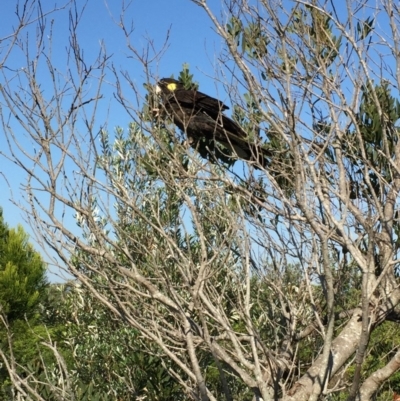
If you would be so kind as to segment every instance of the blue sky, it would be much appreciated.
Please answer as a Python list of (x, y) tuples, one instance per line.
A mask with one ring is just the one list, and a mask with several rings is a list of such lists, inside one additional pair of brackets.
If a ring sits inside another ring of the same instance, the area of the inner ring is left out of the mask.
[[(188, 63), (203, 91), (221, 97), (221, 88), (217, 89), (214, 81), (216, 60), (214, 55), (218, 53), (222, 46), (221, 40), (212, 28), (211, 23), (204, 11), (193, 3), (186, 0), (152, 0), (142, 1), (136, 0), (131, 3), (124, 16), (125, 24), (129, 27), (132, 22), (134, 31), (131, 36), (131, 42), (139, 51), (147, 46), (149, 39), (153, 41), (155, 48), (159, 50), (165, 42), (169, 31), (168, 47), (160, 62), (151, 65), (151, 73), (159, 77), (167, 77), (173, 74), (178, 75), (183, 63)], [(100, 0), (88, 0), (78, 32), (80, 46), (86, 58), (95, 59), (103, 41), (108, 53), (112, 55), (112, 62), (116, 69), (127, 71), (140, 89), (146, 78), (141, 65), (133, 59), (122, 31), (117, 25), (119, 23), (123, 0), (112, 0), (108, 2)], [(3, 209), (6, 222), (12, 227), (21, 224), (28, 232), (32, 231), (26, 223), (20, 210), (11, 201), (12, 197), (17, 203), (21, 198), (21, 184), (25, 179), (25, 173), (1, 157), (0, 162), (0, 205)], [(53, 61), (61, 71), (66, 69), (66, 49), (68, 45), (68, 14), (66, 10), (47, 16), (47, 23), (54, 19), (53, 40), (54, 45)], [(17, 25), (15, 1), (7, 1), (2, 6), (2, 23), (0, 27), (0, 38), (4, 38), (11, 34)], [(5, 65), (9, 70), (25, 68), (26, 61), (21, 52), (16, 49), (7, 59)], [(126, 114), (112, 113), (112, 121), (109, 121), (109, 129), (117, 125), (124, 127), (128, 126), (130, 120)], [(105, 92), (104, 106), (108, 108), (112, 101), (112, 91)], [(28, 33), (33, 44), (36, 26), (32, 26), (24, 31), (24, 36)], [(0, 50), (0, 60), (4, 57), (8, 41), (3, 41)], [(5, 150), (4, 134), (0, 131), (0, 147)], [(43, 6), (50, 10), (54, 4), (45, 0)], [(214, 8), (219, 7), (219, 0), (209, 2)], [(78, 7), (82, 7), (86, 2), (77, 0)], [(46, 78), (41, 83), (44, 90), (46, 90)], [(104, 123), (99, 116), (99, 127)], [(56, 3), (59, 6), (65, 3)], [(35, 50), (33, 45), (31, 52)]]

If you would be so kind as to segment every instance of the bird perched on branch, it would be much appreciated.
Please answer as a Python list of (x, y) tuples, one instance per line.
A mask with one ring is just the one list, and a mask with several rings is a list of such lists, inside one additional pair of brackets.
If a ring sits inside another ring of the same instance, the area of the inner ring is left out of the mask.
[[(156, 89), (156, 93), (160, 95), (163, 106), (175, 125), (183, 132), (187, 135), (189, 144), (198, 150), (200, 142), (204, 139), (210, 144), (216, 142), (225, 148), (224, 156), (232, 157), (237, 157), (249, 161), (256, 161), (265, 167), (268, 151), (253, 143), (249, 139), (245, 131), (235, 122), (222, 113), (229, 108), (222, 102), (199, 91), (186, 89), (182, 83), (172, 78), (163, 78), (157, 84)], [(199, 151), (204, 158), (204, 152)], [(210, 148), (215, 148), (211, 144)]]

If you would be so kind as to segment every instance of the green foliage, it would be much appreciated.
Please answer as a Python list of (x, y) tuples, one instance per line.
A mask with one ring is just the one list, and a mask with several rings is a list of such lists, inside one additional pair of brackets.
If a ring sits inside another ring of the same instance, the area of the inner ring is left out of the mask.
[(46, 267), (39, 255), (28, 242), (28, 236), (20, 226), (16, 229), (9, 229), (4, 221), (2, 212), (0, 208), (0, 303), (3, 313), (5, 313), (9, 321), (17, 319), (22, 319), (26, 316), (31, 316), (34, 312), (41, 299), (47, 284), (45, 275), (46, 271)]
[(290, 60), (294, 63), (301, 61), (307, 72), (311, 72), (310, 68), (312, 65), (317, 69), (321, 67), (326, 68), (331, 67), (333, 63), (337, 58), (340, 51), (342, 40), (342, 35), (335, 36), (333, 28), (332, 19), (330, 15), (320, 10), (312, 5), (306, 5), (296, 9), (289, 29), (295, 35), (299, 35), (308, 39), (307, 43), (308, 47), (305, 47), (307, 57), (303, 60), (300, 56)]
[[(363, 376), (365, 379), (378, 369), (382, 368), (388, 364), (398, 350), (400, 342), (400, 334), (398, 328), (398, 322), (393, 322), (387, 321), (373, 331), (370, 340), (363, 370)], [(400, 389), (400, 371), (397, 371), (386, 381), (380, 391), (379, 397), (376, 399), (379, 401), (384, 401), (389, 398), (387, 393), (391, 393), (391, 389)]]
[[(10, 347), (12, 347), (12, 354), (18, 364), (17, 373), (23, 374), (29, 365), (43, 362), (53, 365), (52, 352), (40, 343), (48, 339), (50, 335), (56, 335), (50, 328), (46, 328), (41, 322), (40, 307), (45, 297), (48, 286), (46, 278), (46, 267), (40, 256), (28, 241), (28, 236), (20, 225), (15, 229), (10, 229), (4, 221), (2, 210), (0, 208), (0, 303), (2, 313), (5, 317), (6, 326), (0, 326), (1, 347), (3, 352), (11, 358)], [(0, 370), (0, 393), (2, 397), (7, 397), (11, 388), (8, 373), (3, 363)]]
[(267, 47), (270, 41), (269, 39), (263, 30), (259, 22), (250, 22), (246, 27), (238, 17), (231, 17), (230, 21), (226, 25), (226, 30), (229, 36), (238, 48), (241, 46), (241, 52), (251, 58), (261, 58), (267, 55), (268, 50)]
[[(383, 83), (374, 87), (369, 83), (363, 86), (360, 109), (356, 116), (358, 122), (354, 128), (347, 133), (343, 146), (351, 162), (349, 169), (349, 174), (353, 187), (354, 197), (358, 197), (383, 196), (388, 187), (385, 183), (391, 183), (393, 179), (390, 159), (395, 159), (395, 148), (399, 138), (399, 130), (396, 125), (400, 117), (400, 102), (391, 95), (388, 83)], [(365, 170), (367, 170), (370, 184), (364, 179), (362, 183), (358, 178), (363, 176)], [(362, 137), (363, 148), (359, 147), (358, 134)], [(382, 176), (386, 182), (381, 181)]]
[(366, 148), (370, 161), (374, 163), (379, 162), (380, 166), (384, 167), (382, 158), (379, 158), (378, 148), (388, 152), (388, 156), (394, 157), (394, 148), (398, 140), (398, 130), (396, 124), (400, 118), (400, 102), (391, 95), (388, 82), (384, 82), (373, 89), (371, 83), (367, 83), (363, 88), (359, 113), (357, 115), (357, 124), (366, 143)]
[(59, 309), (59, 314), (64, 323), (65, 333), (64, 340), (74, 358), (70, 361), (71, 375), (75, 392), (88, 400), (95, 396), (100, 400), (113, 400), (117, 399), (134, 400), (141, 396), (146, 396), (150, 399), (165, 400), (173, 399), (180, 400), (185, 399), (180, 387), (168, 373), (168, 361), (163, 360), (157, 347), (142, 340), (137, 331), (119, 319), (110, 317), (109, 311), (103, 306), (86, 290), (72, 283), (64, 288), (63, 302)]
[[(32, 385), (37, 386), (36, 379), (42, 380), (43, 384), (40, 389), (40, 393), (44, 396), (46, 400), (55, 400), (58, 398), (49, 398), (49, 392), (48, 379), (52, 376), (54, 380), (53, 384), (57, 383), (57, 376), (58, 363), (53, 351), (46, 344), (50, 342), (56, 344), (61, 357), (68, 357), (68, 350), (63, 346), (62, 325), (49, 327), (41, 322), (41, 316), (38, 315), (28, 321), (22, 320), (14, 320), (9, 328), (10, 340), (10, 344), (7, 340), (7, 332), (4, 326), (0, 328), (0, 334), (2, 339), (0, 346), (7, 356), (11, 359), (10, 348), (12, 346), (12, 356), (16, 363), (15, 373), (23, 377), (30, 377), (32, 374)], [(9, 373), (3, 364), (0, 369), (0, 399), (6, 396), (12, 388), (9, 377)]]
[[(371, 335), (366, 354), (361, 375), (362, 381), (368, 378), (377, 370), (386, 366), (398, 350), (398, 346), (400, 339), (398, 327), (398, 323), (390, 322), (385, 322), (373, 331)], [(378, 393), (373, 399), (377, 401), (386, 401), (393, 398), (393, 389), (398, 389), (400, 385), (400, 372), (396, 372), (388, 379), (380, 389)], [(330, 399), (333, 401), (343, 401), (347, 399), (348, 391), (341, 391), (332, 395)], [(346, 381), (351, 382), (353, 378), (355, 367), (350, 365), (344, 377)]]
[(184, 63), (182, 67), (182, 71), (179, 74), (178, 80), (182, 83), (184, 84), (185, 89), (190, 90), (198, 90), (199, 86), (198, 83), (193, 81), (193, 74), (190, 74), (189, 68), (189, 64), (185, 63)]
[(339, 53), (342, 39), (334, 35), (332, 29), (331, 17), (323, 13), (316, 8), (306, 6), (311, 17), (311, 24), (309, 28), (309, 35), (313, 42), (314, 46), (314, 55), (313, 59), (317, 66), (323, 65), (328, 66), (336, 59)]
[(236, 41), (238, 47), (240, 44), (240, 37), (243, 31), (243, 25), (239, 18), (238, 19), (235, 15), (230, 19), (229, 23), (226, 24), (226, 28), (227, 32), (231, 38), (232, 39)]
[(264, 118), (260, 106), (261, 102), (256, 99), (249, 93), (244, 93), (243, 97), (246, 103), (246, 110), (236, 105), (234, 107), (233, 119), (237, 121), (249, 136), (250, 140), (253, 140), (260, 137), (260, 125)]
[(368, 17), (365, 21), (359, 21), (357, 22), (356, 31), (356, 36), (359, 40), (363, 40), (367, 38), (371, 33), (373, 31), (373, 27), (376, 20), (372, 17)]

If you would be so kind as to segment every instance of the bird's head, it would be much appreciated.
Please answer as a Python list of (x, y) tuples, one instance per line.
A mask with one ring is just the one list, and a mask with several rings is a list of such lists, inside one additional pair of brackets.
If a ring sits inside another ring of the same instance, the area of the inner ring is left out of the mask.
[(161, 93), (167, 94), (173, 92), (178, 89), (184, 89), (184, 85), (180, 82), (179, 81), (172, 78), (163, 78), (157, 83), (156, 88), (156, 93)]

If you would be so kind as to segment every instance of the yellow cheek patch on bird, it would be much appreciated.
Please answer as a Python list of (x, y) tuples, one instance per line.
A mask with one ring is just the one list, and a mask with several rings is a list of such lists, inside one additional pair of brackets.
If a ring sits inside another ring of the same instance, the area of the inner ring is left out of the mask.
[(177, 85), (175, 83), (171, 83), (167, 85), (168, 90), (173, 91), (175, 91), (177, 89)]

